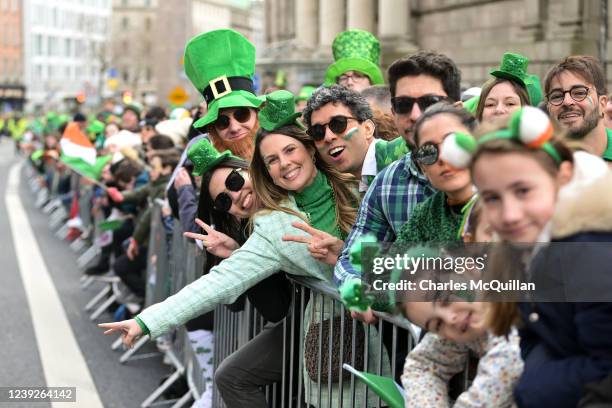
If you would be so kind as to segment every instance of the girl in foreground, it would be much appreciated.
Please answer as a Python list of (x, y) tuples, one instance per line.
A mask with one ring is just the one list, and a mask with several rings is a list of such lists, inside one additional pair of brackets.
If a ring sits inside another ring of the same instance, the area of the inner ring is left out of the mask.
[[(402, 311), (408, 319), (428, 332), (421, 341), (407, 356), (401, 381), (405, 391), (405, 407), (449, 407), (449, 384), (452, 377), (464, 370), (471, 355), (477, 356), (479, 360), (476, 375), (469, 388), (460, 394), (452, 406), (457, 408), (478, 406), (489, 407), (510, 407), (512, 403), (512, 390), (520, 375), (523, 367), (520, 353), (518, 336), (515, 331), (508, 336), (496, 336), (488, 333), (483, 322), (488, 305), (487, 303), (466, 301), (465, 296), (450, 295), (443, 300), (439, 300), (439, 293), (418, 293), (416, 300), (411, 292), (402, 305)], [(491, 238), (489, 221), (483, 219), (481, 205), (477, 201), (467, 216), (469, 221), (462, 235), (465, 242), (490, 242)], [(424, 277), (419, 270), (416, 276)]]
[[(555, 242), (574, 243), (612, 242), (612, 177), (609, 172), (584, 171), (581, 167), (583, 163), (590, 165), (600, 159), (583, 153), (572, 153), (562, 142), (550, 140), (553, 131), (548, 117), (537, 109), (526, 107), (512, 115), (508, 128), (485, 135), (476, 143), (472, 140), (451, 140), (443, 146), (443, 156), (455, 167), (469, 167), (483, 204), (483, 214), (500, 240), (509, 244)], [(519, 327), (524, 371), (514, 391), (515, 401), (519, 407), (576, 407), (586, 384), (603, 380), (612, 370), (612, 303), (593, 303), (587, 294), (577, 300), (570, 292), (578, 286), (566, 285), (564, 293), (582, 303), (492, 303), (486, 320), (494, 335), (507, 335), (515, 323)], [(579, 279), (587, 272), (589, 277), (581, 283), (602, 286), (600, 294), (610, 293), (610, 266), (612, 262), (612, 251), (598, 251), (596, 245), (581, 246), (582, 252), (553, 253), (553, 245), (525, 260), (533, 282), (543, 279)], [(512, 265), (519, 269), (524, 269), (515, 259)], [(494, 273), (501, 269), (493, 265), (489, 265)], [(557, 275), (547, 274), (552, 269)], [(606, 300), (599, 296), (596, 301)], [(602, 168), (596, 164), (591, 168)]]

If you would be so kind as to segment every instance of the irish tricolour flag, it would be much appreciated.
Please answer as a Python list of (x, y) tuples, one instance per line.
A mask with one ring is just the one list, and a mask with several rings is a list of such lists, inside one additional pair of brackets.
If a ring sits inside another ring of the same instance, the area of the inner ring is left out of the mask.
[(60, 141), (61, 151), (61, 156), (60, 160), (78, 173), (86, 177), (96, 180), (100, 178), (101, 171), (105, 164), (111, 159), (110, 155), (96, 158), (96, 150), (94, 146), (84, 133), (80, 129), (77, 123), (71, 121), (67, 126)]

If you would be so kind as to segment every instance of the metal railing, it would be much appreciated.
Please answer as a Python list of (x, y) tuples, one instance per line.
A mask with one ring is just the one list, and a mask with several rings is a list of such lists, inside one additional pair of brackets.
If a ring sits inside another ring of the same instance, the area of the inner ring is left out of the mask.
[[(413, 325), (404, 318), (377, 312), (378, 324), (365, 325), (350, 318), (335, 289), (330, 283), (310, 278), (290, 276), (292, 301), (288, 316), (278, 324), (282, 325), (283, 346), (278, 355), (283, 367), (280, 381), (264, 388), (269, 407), (381, 407), (381, 400), (342, 369), (342, 363), (348, 363), (360, 370), (393, 378), (402, 367), (404, 355), (416, 345), (418, 334)], [(161, 301), (201, 276), (206, 255), (194, 243), (183, 237), (180, 224), (175, 220), (173, 233), (169, 237), (161, 221), (161, 209), (159, 203), (154, 203), (148, 257), (145, 306)], [(224, 359), (238, 350), (262, 331), (266, 322), (247, 300), (243, 311), (233, 312), (221, 304), (214, 311), (214, 365), (215, 371)], [(175, 367), (175, 372), (143, 402), (142, 406), (150, 406), (179, 376), (186, 375), (190, 391), (173, 406), (182, 406), (190, 400), (199, 398), (207, 385), (185, 328), (181, 327), (166, 336), (160, 348)], [(35, 183), (30, 183), (42, 206), (54, 197), (50, 191), (36, 191)], [(310, 375), (306, 369), (304, 352), (307, 340), (316, 350), (315, 356), (309, 354)], [(223, 402), (215, 386), (213, 396), (214, 407), (224, 407)], [(64, 211), (56, 217), (65, 221), (66, 213), (60, 204), (50, 215), (53, 220), (54, 211)], [(308, 327), (314, 323), (318, 323), (318, 331), (312, 328), (308, 336)], [(363, 332), (363, 344), (358, 343)], [(313, 377), (313, 357), (316, 368)], [(350, 358), (344, 354), (349, 349)]]

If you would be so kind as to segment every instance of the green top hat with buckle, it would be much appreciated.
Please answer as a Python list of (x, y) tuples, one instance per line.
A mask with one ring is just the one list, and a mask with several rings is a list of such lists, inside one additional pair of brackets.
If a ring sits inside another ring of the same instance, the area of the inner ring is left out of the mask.
[(339, 76), (349, 71), (357, 71), (366, 75), (370, 78), (372, 85), (383, 84), (384, 80), (382, 72), (379, 66), (381, 50), (380, 43), (374, 35), (367, 31), (357, 29), (353, 29), (341, 33), (337, 35), (332, 44), (332, 50), (335, 62), (328, 67), (324, 84), (327, 86), (334, 84)]
[(231, 158), (235, 158), (229, 150), (219, 153), (207, 138), (203, 138), (190, 147), (187, 154), (189, 160), (193, 163), (194, 167), (192, 174), (195, 176), (200, 176), (210, 171), (223, 162)]
[(206, 115), (194, 123), (194, 127), (203, 127), (216, 121), (220, 109), (236, 107), (258, 108), (263, 101), (254, 94), (252, 78), (254, 74), (255, 64), (255, 46), (241, 34), (231, 29), (222, 29), (206, 32), (193, 38), (186, 44), (184, 60), (185, 73), (196, 88), (203, 95), (208, 111)]
[(293, 124), (299, 127), (304, 128), (297, 120), (302, 114), (299, 112), (295, 112), (295, 100), (294, 96), (291, 92), (284, 90), (278, 90), (266, 95), (266, 102), (260, 110), (258, 114), (259, 122), (260, 127), (267, 131), (273, 131), (283, 126)]
[(510, 79), (524, 86), (528, 93), (531, 105), (536, 106), (542, 101), (543, 95), (539, 79), (536, 75), (527, 74), (527, 68), (529, 61), (529, 59), (519, 54), (511, 53), (504, 53), (500, 66), (496, 69), (489, 71), (491, 75), (498, 78)]

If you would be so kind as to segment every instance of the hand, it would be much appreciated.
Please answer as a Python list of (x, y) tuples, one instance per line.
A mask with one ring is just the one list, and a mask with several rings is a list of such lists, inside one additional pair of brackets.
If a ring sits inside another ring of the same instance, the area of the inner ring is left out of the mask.
[(121, 192), (115, 187), (111, 187), (107, 188), (107, 193), (108, 195), (111, 199), (112, 200), (117, 203), (121, 203), (122, 202), (124, 198)]
[(104, 332), (105, 335), (109, 335), (115, 333), (120, 333), (123, 342), (127, 347), (132, 348), (135, 342), (142, 334), (142, 330), (138, 324), (135, 319), (131, 319), (123, 321), (110, 323), (104, 323), (98, 324), (98, 327), (109, 329)]
[(314, 228), (304, 223), (296, 221), (292, 223), (292, 226), (310, 234), (310, 237), (301, 235), (286, 235), (282, 237), (283, 241), (293, 241), (308, 244), (308, 250), (314, 258), (321, 262), (331, 265), (335, 265), (338, 259), (338, 257), (344, 245), (345, 242), (325, 232)]
[(139, 254), (139, 250), (137, 241), (132, 237), (131, 236), (129, 244), (126, 250), (126, 254), (128, 258), (129, 259), (133, 261), (138, 254)]
[(214, 229), (196, 217), (195, 221), (206, 233), (206, 235), (189, 232), (185, 232), (183, 236), (194, 239), (200, 240), (203, 244), (208, 252), (221, 258), (228, 258), (235, 250), (239, 248), (239, 244), (229, 236)]
[(191, 184), (191, 179), (187, 171), (183, 166), (178, 172), (174, 181), (174, 186), (177, 191), (180, 187)]
[(351, 317), (356, 320), (358, 320), (367, 324), (375, 324), (378, 322), (378, 318), (374, 315), (372, 309), (368, 308), (365, 312), (361, 312), (351, 311)]

